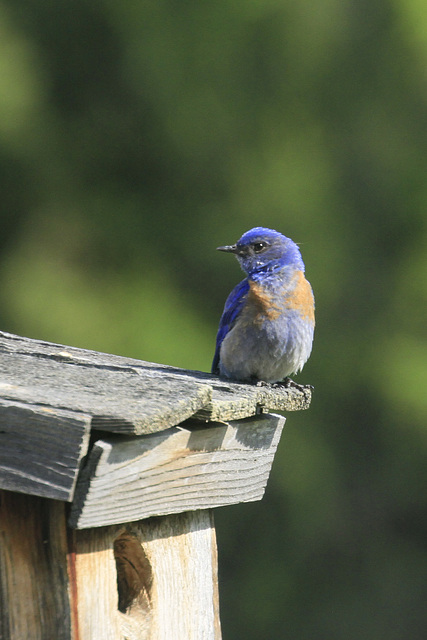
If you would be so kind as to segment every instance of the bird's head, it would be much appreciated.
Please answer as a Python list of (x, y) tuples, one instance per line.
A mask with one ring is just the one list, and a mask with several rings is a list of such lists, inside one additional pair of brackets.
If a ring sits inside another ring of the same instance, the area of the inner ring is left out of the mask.
[(246, 232), (234, 245), (222, 246), (217, 248), (218, 250), (235, 254), (243, 270), (249, 275), (259, 272), (269, 272), (287, 266), (303, 271), (305, 270), (304, 264), (298, 247), (292, 240), (274, 230), (261, 227), (256, 227)]

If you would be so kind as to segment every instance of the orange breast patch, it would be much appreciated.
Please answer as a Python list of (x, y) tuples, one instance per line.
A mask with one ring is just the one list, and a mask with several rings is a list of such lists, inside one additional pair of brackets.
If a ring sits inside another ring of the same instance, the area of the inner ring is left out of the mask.
[(261, 324), (266, 320), (275, 320), (287, 309), (293, 309), (298, 311), (304, 319), (310, 322), (314, 325), (314, 300), (310, 284), (306, 279), (302, 271), (296, 271), (293, 279), (290, 284), (289, 289), (279, 303), (276, 297), (267, 291), (259, 284), (252, 280), (249, 281), (248, 303), (248, 307), (254, 310), (255, 314), (252, 320), (257, 324)]
[(296, 281), (295, 286), (291, 291), (286, 294), (284, 302), (286, 308), (298, 310), (301, 313), (302, 317), (308, 320), (314, 324), (314, 299), (310, 284), (306, 279), (302, 271), (297, 271), (295, 275)]
[(255, 323), (262, 323), (263, 319), (274, 320), (280, 316), (281, 310), (279, 306), (273, 302), (271, 294), (267, 292), (258, 284), (250, 279), (249, 284), (248, 303), (252, 305), (258, 310), (255, 319)]

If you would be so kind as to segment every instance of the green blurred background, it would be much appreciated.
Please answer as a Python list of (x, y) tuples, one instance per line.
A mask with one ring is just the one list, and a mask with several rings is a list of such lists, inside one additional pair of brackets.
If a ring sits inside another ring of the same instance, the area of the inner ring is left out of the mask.
[(224, 640), (403, 640), (427, 637), (427, 345), (426, 341), (427, 249), (427, 8), (418, 0), (240, 0), (193, 2), (182, 0), (0, 0), (0, 327), (13, 333), (205, 371), (210, 368), (217, 325), (226, 295), (242, 276), (234, 259), (215, 252), (215, 246), (235, 242), (246, 229), (259, 225), (275, 228), (299, 242), (317, 300), (317, 327), (313, 355), (297, 381), (316, 386), (311, 410), (290, 415), (263, 502), (216, 510), (220, 560), (221, 612)]

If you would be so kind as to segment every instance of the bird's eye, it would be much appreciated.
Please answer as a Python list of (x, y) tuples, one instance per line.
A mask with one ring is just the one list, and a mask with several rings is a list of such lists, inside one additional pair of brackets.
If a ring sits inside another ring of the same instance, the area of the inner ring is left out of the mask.
[(263, 242), (257, 242), (252, 244), (255, 253), (258, 253), (262, 251), (268, 246), (267, 243)]

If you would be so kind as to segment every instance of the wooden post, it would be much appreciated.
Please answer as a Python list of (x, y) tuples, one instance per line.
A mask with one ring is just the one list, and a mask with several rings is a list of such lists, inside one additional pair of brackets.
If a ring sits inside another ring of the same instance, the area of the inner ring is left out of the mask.
[(215, 532), (210, 511), (197, 511), (151, 519), (125, 526), (113, 526), (77, 531), (73, 534), (76, 557), (76, 606), (79, 636), (89, 640), (121, 640), (125, 638), (132, 640), (220, 640), (217, 574), (217, 556)]
[(262, 498), (285, 419), (266, 410), (302, 410), (310, 405), (311, 389), (258, 387), (222, 381), (214, 376), (0, 333), (0, 640), (195, 640), (221, 640), (218, 600), (217, 553), (212, 508)]
[(7, 491), (0, 491), (0, 639), (5, 640), (46, 640), (52, 638), (60, 640), (71, 640), (71, 614), (69, 598), (69, 583), (67, 565), (67, 549), (65, 503)]
[(68, 545), (64, 503), (0, 490), (0, 574), (1, 578), (0, 605), (0, 639), (5, 640), (102, 640), (217, 640), (221, 638), (219, 620), (216, 541), (211, 510), (190, 512), (127, 524), (68, 532)]

